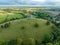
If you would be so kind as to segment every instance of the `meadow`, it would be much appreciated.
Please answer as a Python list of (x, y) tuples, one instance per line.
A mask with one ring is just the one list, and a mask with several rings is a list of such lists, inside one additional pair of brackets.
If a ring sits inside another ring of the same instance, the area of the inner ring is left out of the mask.
[(55, 15), (51, 13), (45, 11), (50, 11), (50, 8), (44, 9), (46, 8), (3, 8), (1, 9), (0, 10), (0, 45), (60, 45), (60, 28), (58, 28), (58, 25), (60, 24), (56, 24), (54, 21), (53, 23), (53, 19)]

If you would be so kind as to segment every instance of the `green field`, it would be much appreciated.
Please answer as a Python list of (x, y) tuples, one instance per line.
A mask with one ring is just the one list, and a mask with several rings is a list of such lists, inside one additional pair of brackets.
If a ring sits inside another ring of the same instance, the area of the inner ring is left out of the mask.
[[(7, 29), (3, 28), (4, 29), (0, 28), (1, 33), (0, 31), (0, 41), (3, 41), (13, 39), (17, 39), (15, 38), (19, 39), (17, 38), (22, 39), (28, 39), (31, 38), (39, 40), (37, 41), (42, 41), (42, 40), (44, 37), (44, 35), (49, 34), (50, 34), (52, 30), (51, 31), (52, 28), (50, 27), (54, 25), (51, 23), (48, 27), (46, 24), (47, 21), (42, 19), (20, 19), (22, 20), (11, 21), (10, 27), (6, 28)], [(34, 27), (35, 22), (36, 23), (40, 26), (38, 28)], [(20, 29), (23, 27), (25, 27), (25, 29)], [(3, 25), (3, 24), (2, 23), (2, 25)], [(47, 33), (48, 32), (50, 33)]]
[(4, 15), (0, 15), (0, 23), (4, 22), (5, 20), (10, 21), (13, 17), (14, 19), (18, 18), (19, 19), (24, 17), (20, 14), (2, 14)]
[(50, 13), (44, 11), (46, 11), (50, 9), (38, 8), (21, 8), (23, 9), (18, 8), (16, 9), (9, 9), (11, 10), (7, 9), (0, 9), (0, 45), (55, 45), (57, 42), (57, 45), (60, 45), (60, 28), (56, 27), (60, 25), (53, 22), (53, 18), (54, 16)]

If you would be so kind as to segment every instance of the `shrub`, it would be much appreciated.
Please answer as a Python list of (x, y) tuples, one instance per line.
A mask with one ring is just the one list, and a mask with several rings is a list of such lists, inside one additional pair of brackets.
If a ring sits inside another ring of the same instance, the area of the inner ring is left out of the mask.
[(50, 22), (48, 21), (47, 20), (46, 25), (50, 25)]
[(7, 24), (4, 25), (5, 29), (6, 28), (10, 26)]
[(45, 35), (43, 40), (42, 43), (46, 43), (51, 42), (53, 41), (53, 37), (55, 37), (51, 34), (46, 34), (48, 35)]
[(30, 39), (23, 40), (20, 45), (37, 45), (35, 43), (35, 39), (33, 38), (28, 38)]
[(9, 19), (11, 20), (15, 20), (17, 18), (11, 18), (13, 19)]
[(39, 45), (39, 43), (36, 39), (35, 41), (35, 45)]
[(58, 41), (53, 44), (55, 45), (60, 45)]
[(21, 29), (25, 29), (24, 25), (23, 27), (22, 25)]
[(60, 26), (60, 23), (58, 23), (54, 24), (58, 27)]
[(4, 28), (7, 28), (11, 25), (9, 23), (5, 23), (4, 26)]
[(52, 26), (52, 30), (55, 35), (60, 36), (60, 29), (55, 26)]
[(10, 26), (10, 22), (6, 23), (2, 25), (1, 24), (1, 28), (8, 28)]
[(29, 38), (28, 41), (29, 45), (35, 45), (35, 39), (33, 38)]
[(39, 27), (39, 25), (40, 24), (36, 23), (35, 22), (34, 27), (38, 28), (36, 27)]
[(7, 45), (17, 45), (17, 40), (10, 40)]
[(4, 28), (3, 24), (2, 26), (1, 24), (1, 28)]
[(17, 18), (15, 19), (19, 19), (21, 18)]
[(6, 23), (2, 25), (1, 24), (1, 28), (8, 28), (9, 27), (11, 23), (9, 22), (7, 23)]
[(54, 39), (52, 40), (56, 40), (58, 37), (59, 35), (60, 37), (60, 28), (59, 30), (56, 26), (52, 26), (52, 34), (54, 35)]

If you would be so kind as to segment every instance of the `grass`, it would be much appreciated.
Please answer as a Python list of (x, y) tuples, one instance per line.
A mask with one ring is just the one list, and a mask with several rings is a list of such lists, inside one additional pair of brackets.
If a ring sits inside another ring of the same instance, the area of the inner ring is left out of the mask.
[[(52, 22), (51, 24), (47, 26), (46, 23), (48, 21), (41, 19), (22, 19), (20, 20), (11, 21), (10, 27), (6, 28), (2, 28), (0, 27), (0, 41), (6, 41), (12, 39), (17, 39), (15, 38), (19, 39), (17, 38), (22, 39), (24, 39), (22, 40), (32, 38), (38, 40), (40, 43), (44, 37), (45, 34), (50, 34), (52, 30), (51, 31), (51, 26), (53, 26)], [(34, 27), (34, 24), (37, 23), (39, 24), (39, 27), (37, 28)], [(2, 24), (0, 24), (1, 27)], [(20, 28), (25, 28), (23, 29)]]
[(1, 15), (0, 16), (0, 23), (4, 22), (7, 17), (7, 19), (8, 21), (13, 18), (16, 18), (14, 19), (19, 18), (19, 19), (24, 17), (20, 14), (3, 14)]
[[(43, 39), (44, 39), (44, 36), (47, 34), (48, 34), (48, 35), (51, 34), (52, 31), (52, 28), (50, 27), (55, 26), (50, 22), (50, 25), (46, 25), (47, 22), (47, 20), (44, 20), (44, 19), (37, 19), (37, 18), (35, 18), (35, 16), (32, 17), (31, 19), (30, 18), (24, 18), (24, 16), (22, 14), (19, 14), (20, 13), (23, 12), (23, 14), (25, 14), (25, 16), (29, 17), (32, 14), (29, 13), (29, 11), (36, 11), (37, 9), (30, 9), (28, 8), (28, 10), (24, 8), (23, 10), (26, 10), (27, 11), (27, 13), (24, 13), (24, 11), (21, 11), (18, 14), (17, 11), (14, 10), (14, 11), (11, 11), (11, 13), (5, 11), (5, 12), (3, 10), (0, 10), (0, 12), (4, 12), (4, 13), (0, 13), (0, 23), (2, 23), (2, 24), (0, 24), (0, 43), (8, 41), (7, 42), (11, 40), (18, 39), (20, 42), (19, 43), (23, 40), (24, 41), (24, 40), (28, 40), (29, 39), (30, 40), (30, 39), (34, 41), (34, 40), (37, 40), (38, 42), (42, 42)], [(9, 26), (5, 28), (3, 27), (3, 25), (5, 25), (6, 23), (11, 23), (9, 24), (10, 26)], [(7, 19), (8, 22), (4, 22)], [(20, 19), (20, 18), (24, 18), (24, 19)], [(12, 21), (9, 20), (14, 19)], [(19, 19), (19, 20), (15, 20), (15, 19)], [(48, 14), (45, 12), (44, 13), (46, 13), (46, 15)], [(45, 10), (42, 8), (42, 10)], [(34, 18), (33, 20), (32, 18)], [(41, 12), (39, 11), (39, 12)], [(39, 10), (39, 9), (38, 9)], [(4, 23), (3, 22), (4, 22)], [(2, 26), (1, 26), (2, 25)]]

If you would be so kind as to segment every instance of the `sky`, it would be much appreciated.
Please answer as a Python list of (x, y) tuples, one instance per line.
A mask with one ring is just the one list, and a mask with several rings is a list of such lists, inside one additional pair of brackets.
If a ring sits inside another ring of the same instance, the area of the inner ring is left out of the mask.
[(0, 0), (0, 5), (59, 5), (60, 7), (60, 0)]

